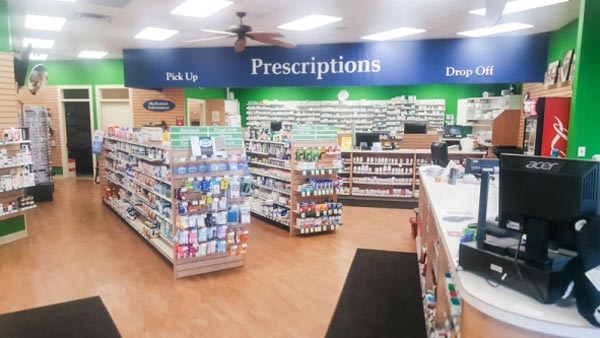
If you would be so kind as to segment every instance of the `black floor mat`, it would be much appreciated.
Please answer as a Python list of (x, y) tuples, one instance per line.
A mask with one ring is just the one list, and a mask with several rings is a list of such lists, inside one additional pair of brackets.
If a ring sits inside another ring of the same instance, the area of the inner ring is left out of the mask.
[(120, 338), (121, 336), (100, 297), (93, 297), (36, 308), (0, 315), (0, 337), (15, 338)]
[(418, 338), (426, 337), (426, 332), (416, 254), (373, 250), (358, 249), (356, 253), (325, 338), (380, 338), (395, 337)]

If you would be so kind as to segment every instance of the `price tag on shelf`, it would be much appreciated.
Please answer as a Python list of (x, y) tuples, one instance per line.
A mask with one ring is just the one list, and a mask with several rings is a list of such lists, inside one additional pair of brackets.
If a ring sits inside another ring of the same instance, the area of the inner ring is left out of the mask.
[(320, 217), (320, 213), (318, 210), (316, 213), (316, 217)]
[(306, 170), (302, 170), (302, 175), (304, 176), (308, 175), (307, 174)]
[(302, 213), (301, 214), (301, 218), (306, 218), (306, 216), (304, 212)]
[(322, 227), (320, 226), (316, 228), (316, 232), (321, 232), (322, 231)]

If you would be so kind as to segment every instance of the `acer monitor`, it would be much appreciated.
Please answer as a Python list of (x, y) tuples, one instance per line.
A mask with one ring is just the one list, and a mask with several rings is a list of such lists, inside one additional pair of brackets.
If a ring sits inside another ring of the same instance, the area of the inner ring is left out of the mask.
[(529, 258), (539, 262), (548, 259), (548, 249), (556, 250), (561, 249), (576, 251), (576, 235), (575, 225), (580, 220), (598, 215), (599, 210), (600, 162), (595, 161), (503, 154), (500, 159), (499, 208), (499, 226), (526, 235), (524, 260)]

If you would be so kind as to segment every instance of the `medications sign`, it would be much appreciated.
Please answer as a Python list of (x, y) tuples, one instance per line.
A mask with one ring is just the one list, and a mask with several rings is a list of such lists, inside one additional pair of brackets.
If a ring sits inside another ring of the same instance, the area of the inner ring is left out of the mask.
[(150, 100), (143, 103), (143, 106), (146, 110), (154, 112), (165, 112), (173, 110), (176, 106), (174, 102), (167, 100)]
[(295, 141), (337, 141), (337, 126), (321, 125), (294, 125), (292, 129), (292, 139)]
[(231, 47), (195, 48), (125, 49), (123, 53), (125, 83), (126, 87), (145, 88), (188, 87), (257, 87), (286, 86), (351, 86), (435, 84), (523, 83), (543, 82), (548, 48), (548, 35), (499, 37), (470, 39), (413, 40), (405, 41), (301, 45), (291, 49), (272, 46), (251, 46), (241, 53), (235, 53)]
[(243, 147), (242, 131), (242, 127), (224, 127), (218, 126), (202, 127), (204, 126), (196, 127), (174, 126), (176, 127), (170, 127), (170, 131), (171, 147), (175, 149), (189, 148), (193, 145), (191, 142), (192, 138), (204, 138), (209, 137), (222, 139), (226, 148), (236, 148)]

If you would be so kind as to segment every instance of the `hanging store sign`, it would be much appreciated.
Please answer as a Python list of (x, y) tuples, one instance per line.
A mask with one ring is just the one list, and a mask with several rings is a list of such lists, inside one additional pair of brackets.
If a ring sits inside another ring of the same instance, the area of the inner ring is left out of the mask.
[(269, 46), (250, 47), (241, 53), (235, 53), (231, 47), (207, 48), (150, 49), (132, 49), (124, 50), (125, 85), (129, 87), (148, 88), (181, 87), (238, 87), (392, 85), (462, 83), (462, 84), (543, 82), (548, 46), (548, 35), (468, 39), (422, 40), (377, 43), (357, 43), (314, 45), (302, 45), (292, 49)]

